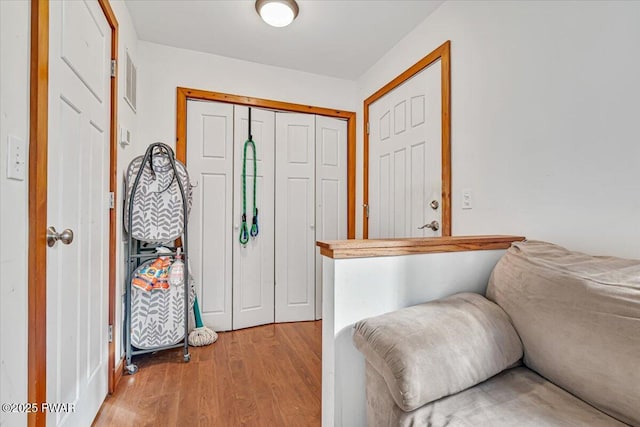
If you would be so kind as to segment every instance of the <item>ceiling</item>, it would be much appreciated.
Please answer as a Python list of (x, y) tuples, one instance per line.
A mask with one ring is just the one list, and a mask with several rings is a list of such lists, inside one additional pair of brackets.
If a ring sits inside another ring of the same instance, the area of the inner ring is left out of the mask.
[(282, 28), (271, 27), (263, 22), (256, 12), (253, 0), (125, 0), (130, 12), (139, 38), (151, 42), (324, 75), (353, 80), (360, 76), (400, 40), (439, 6), (445, 0), (297, 0), (300, 8), (299, 15), (290, 26)]

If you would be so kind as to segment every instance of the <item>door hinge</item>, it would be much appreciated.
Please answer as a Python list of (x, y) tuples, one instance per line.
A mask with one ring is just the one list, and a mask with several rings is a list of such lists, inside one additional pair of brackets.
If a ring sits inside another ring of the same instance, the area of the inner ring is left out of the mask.
[(109, 325), (108, 330), (108, 342), (111, 343), (113, 342), (113, 325)]
[(111, 77), (114, 78), (116, 77), (116, 71), (117, 61), (114, 59), (112, 59), (111, 62)]
[(368, 204), (364, 204), (363, 206), (365, 210), (365, 214), (366, 218), (369, 218), (369, 206)]
[(370, 122), (367, 122), (366, 127), (366, 131), (368, 135), (370, 132)]
[(114, 209), (115, 207), (115, 196), (114, 192), (109, 192), (108, 200), (109, 208), (110, 209)]

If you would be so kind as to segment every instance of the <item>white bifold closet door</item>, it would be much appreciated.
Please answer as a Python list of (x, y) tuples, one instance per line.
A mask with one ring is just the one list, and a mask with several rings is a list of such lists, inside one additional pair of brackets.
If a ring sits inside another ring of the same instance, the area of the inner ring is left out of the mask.
[[(259, 235), (243, 246), (239, 242), (242, 208), (242, 163), (248, 128), (248, 108), (224, 103), (189, 100), (187, 104), (187, 165), (192, 181), (196, 184), (189, 224), (189, 245), (190, 261), (205, 325), (219, 331), (236, 329), (276, 322), (312, 320), (321, 318), (322, 296), (321, 258), (315, 244), (316, 240), (346, 239), (347, 235), (347, 210), (346, 121), (307, 114), (282, 113), (252, 108), (252, 133), (257, 153), (257, 206), (259, 210)], [(252, 151), (247, 151), (246, 203), (247, 223), (250, 228), (253, 212), (253, 170)]]
[(275, 301), (277, 322), (311, 320), (315, 319), (315, 187), (315, 116), (306, 114), (284, 113), (276, 113), (276, 232), (277, 236), (275, 244), (276, 258), (276, 284)]
[[(248, 135), (248, 107), (235, 106), (234, 157), (234, 192), (233, 275), (233, 329), (255, 326), (274, 322), (274, 134), (275, 112), (252, 108), (252, 136), (256, 147), (257, 167), (256, 204), (258, 208), (259, 235), (255, 238), (251, 238), (246, 245), (241, 245), (239, 241), (240, 225), (242, 213), (242, 188), (243, 148)], [(247, 225), (250, 229), (253, 215), (253, 161), (252, 151), (248, 148), (246, 166), (246, 201)]]
[[(315, 140), (316, 164), (315, 190), (316, 208), (316, 240), (338, 240), (347, 239), (347, 121), (343, 120), (321, 116), (316, 116), (316, 136)], [(316, 273), (315, 275), (316, 301), (315, 318), (319, 320), (322, 316), (322, 255), (316, 246), (315, 264)]]
[(197, 185), (194, 189), (192, 210), (189, 219), (189, 248), (190, 263), (202, 314), (203, 322), (217, 331), (232, 330), (232, 295), (234, 231), (233, 226), (233, 192), (234, 172), (233, 154), (234, 106), (229, 104), (189, 100), (187, 104), (187, 166), (192, 182)]
[[(248, 125), (248, 108), (229, 104), (189, 100), (187, 115), (187, 165), (193, 181), (198, 182), (194, 191), (192, 212), (189, 221), (189, 250), (192, 270), (196, 283), (204, 323), (218, 331), (236, 329), (274, 322), (274, 132), (275, 112), (252, 108), (252, 134), (256, 147), (258, 176), (256, 201), (259, 211), (259, 235), (245, 246), (239, 243), (242, 208), (242, 164), (244, 143), (247, 139)], [(247, 221), (250, 228), (253, 213), (253, 152), (248, 151), (246, 185)]]

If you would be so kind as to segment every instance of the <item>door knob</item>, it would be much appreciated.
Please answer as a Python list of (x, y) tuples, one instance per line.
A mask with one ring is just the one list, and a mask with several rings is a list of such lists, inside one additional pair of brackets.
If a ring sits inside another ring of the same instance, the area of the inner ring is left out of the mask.
[(53, 247), (59, 239), (63, 244), (68, 245), (72, 243), (74, 236), (72, 229), (65, 229), (62, 233), (58, 233), (54, 226), (50, 226), (47, 230), (47, 243), (49, 247)]
[(418, 228), (418, 229), (422, 229), (427, 228), (434, 230), (432, 231), (436, 231), (439, 229), (439, 225), (438, 221), (434, 220), (430, 223), (424, 224), (423, 226), (419, 227)]
[(436, 200), (432, 200), (430, 204), (430, 206), (433, 210), (437, 210), (439, 207), (439, 202)]

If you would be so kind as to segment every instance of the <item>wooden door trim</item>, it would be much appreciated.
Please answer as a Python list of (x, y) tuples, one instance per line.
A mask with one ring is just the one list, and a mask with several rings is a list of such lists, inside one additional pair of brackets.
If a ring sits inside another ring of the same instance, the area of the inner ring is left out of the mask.
[[(28, 231), (28, 369), (27, 402), (40, 404), (46, 402), (47, 328), (46, 324), (47, 312), (47, 279), (46, 274), (47, 252), (46, 239), (47, 219), (48, 163), (49, 39), (49, 0), (31, 0), (30, 90), (29, 136)], [(110, 191), (116, 192), (117, 140), (117, 77), (111, 79), (110, 136)], [(113, 320), (115, 316), (116, 213), (117, 207), (110, 211), (109, 228), (109, 322)], [(111, 57), (117, 60), (118, 38), (118, 23), (108, 0), (98, 0), (112, 31)], [(39, 411), (27, 415), (28, 427), (46, 426), (46, 414)], [(110, 391), (115, 383), (115, 373), (113, 367), (113, 358), (114, 345), (112, 341), (109, 345), (109, 385)]]
[(347, 235), (348, 239), (355, 239), (355, 177), (356, 155), (356, 130), (355, 126), (356, 116), (355, 112), (285, 102), (202, 90), (178, 87), (177, 91), (176, 132), (176, 158), (186, 164), (186, 140), (187, 100), (190, 99), (211, 101), (286, 111), (320, 115), (324, 116), (347, 119)]
[(117, 19), (110, 4), (109, 0), (97, 0), (111, 29), (111, 59), (116, 62), (115, 70), (110, 80), (111, 103), (110, 108), (110, 146), (109, 191), (113, 193), (114, 206), (109, 213), (109, 260), (108, 323), (113, 329), (112, 339), (108, 345), (108, 393), (113, 393), (118, 382), (122, 375), (122, 369), (116, 369), (115, 360), (115, 346), (116, 340), (119, 335), (116, 329), (116, 268), (117, 212), (119, 212), (117, 200), (120, 200), (117, 196), (117, 142), (118, 128), (117, 117), (118, 95), (118, 60), (119, 28)]
[[(46, 249), (47, 207), (47, 170), (48, 148), (48, 85), (49, 63), (49, 0), (31, 0), (30, 88), (29, 147), (28, 219), (29, 223), (28, 240), (28, 380), (27, 402), (39, 404), (46, 402)], [(40, 411), (27, 415), (28, 427), (44, 426), (46, 422), (46, 414)]]
[(363, 116), (364, 134), (363, 161), (363, 204), (365, 208), (363, 212), (363, 239), (368, 239), (368, 222), (367, 209), (369, 201), (369, 138), (367, 126), (369, 121), (369, 106), (438, 60), (441, 59), (441, 102), (442, 110), (441, 114), (442, 136), (442, 221), (442, 236), (451, 236), (452, 223), (451, 200), (451, 77), (450, 54), (450, 40), (441, 45), (364, 100)]

